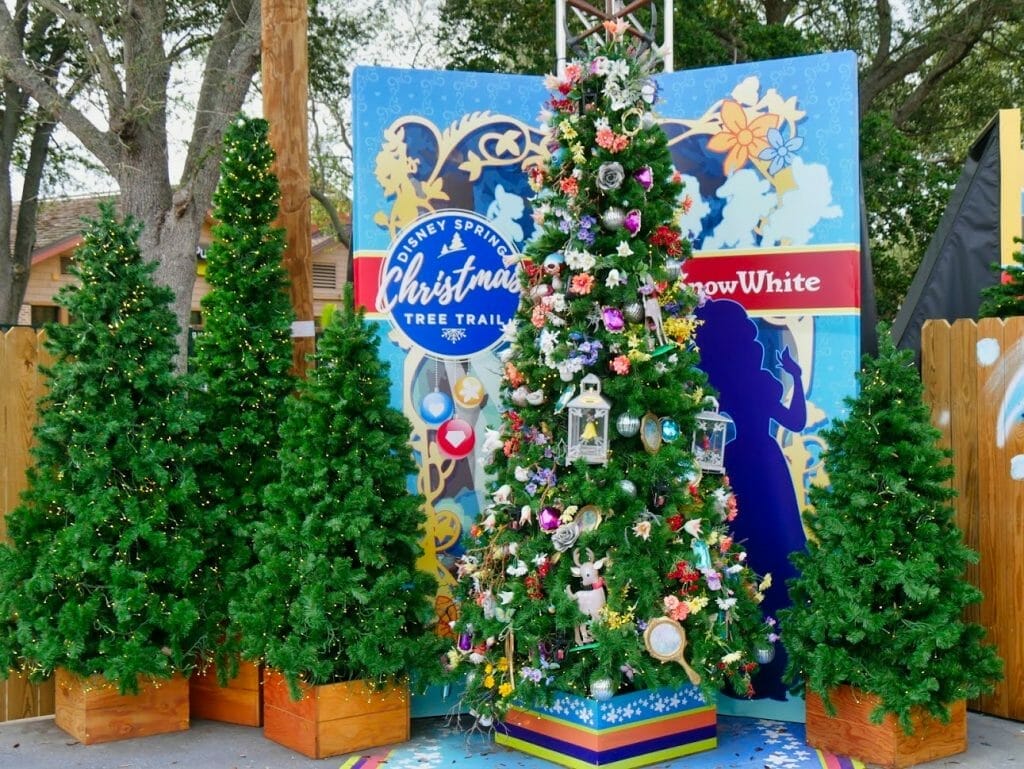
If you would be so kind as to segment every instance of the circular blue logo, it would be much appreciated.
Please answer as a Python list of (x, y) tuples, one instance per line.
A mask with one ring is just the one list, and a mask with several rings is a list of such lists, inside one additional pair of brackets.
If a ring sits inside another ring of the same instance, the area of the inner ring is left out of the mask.
[(513, 244), (486, 219), (473, 212), (449, 209), (426, 214), (404, 229), (393, 242), (385, 259), (376, 304), (377, 310), (389, 316), (393, 325), (408, 341), (440, 359), (465, 359), (492, 349), (501, 343), (505, 325), (513, 319), (518, 306), (520, 289), (515, 264), (518, 254)]

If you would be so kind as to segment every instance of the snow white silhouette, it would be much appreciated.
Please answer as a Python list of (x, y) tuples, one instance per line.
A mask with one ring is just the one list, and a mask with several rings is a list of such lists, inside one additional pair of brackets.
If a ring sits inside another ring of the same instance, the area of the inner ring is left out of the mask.
[[(784, 387), (781, 379), (763, 366), (764, 348), (758, 338), (758, 328), (740, 304), (730, 300), (709, 300), (695, 313), (702, 322), (695, 337), (701, 354), (701, 367), (718, 393), (720, 409), (733, 419), (736, 435), (727, 445), (725, 460), (727, 474), (737, 499), (739, 515), (733, 523), (734, 538), (747, 544), (749, 565), (760, 575), (771, 574), (773, 587), (768, 590), (761, 609), (768, 618), (789, 604), (785, 581), (797, 573), (787, 558), (792, 551), (804, 549), (805, 535), (787, 461), (775, 436), (774, 423), (789, 431), (800, 432), (806, 425), (806, 406), (800, 368), (787, 347), (776, 353), (778, 366), (792, 378), (792, 396), (788, 406), (783, 403)], [(787, 661), (783, 648), (777, 648), (773, 661), (763, 665), (754, 680), (755, 697), (785, 700), (787, 696), (782, 676)], [(786, 632), (781, 628), (783, 644)]]

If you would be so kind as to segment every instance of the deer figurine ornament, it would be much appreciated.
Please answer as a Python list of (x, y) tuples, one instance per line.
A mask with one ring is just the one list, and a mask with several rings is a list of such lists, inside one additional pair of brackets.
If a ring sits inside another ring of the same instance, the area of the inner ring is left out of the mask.
[(595, 560), (593, 552), (588, 547), (587, 551), (588, 561), (581, 563), (578, 549), (573, 549), (573, 560), (576, 565), (571, 568), (571, 574), (581, 579), (583, 589), (573, 592), (570, 586), (566, 585), (566, 594), (575, 600), (581, 613), (588, 616), (589, 620), (577, 625), (575, 629), (575, 640), (577, 645), (594, 642), (594, 638), (589, 629), (590, 624), (599, 618), (600, 613), (606, 602), (606, 595), (603, 580), (599, 573), (608, 560), (607, 556), (599, 560)]

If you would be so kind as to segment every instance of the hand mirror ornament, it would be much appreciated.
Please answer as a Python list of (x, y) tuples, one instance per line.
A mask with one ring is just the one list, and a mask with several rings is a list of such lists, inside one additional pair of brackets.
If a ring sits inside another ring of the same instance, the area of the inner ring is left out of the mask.
[(676, 661), (682, 666), (691, 683), (696, 686), (700, 684), (701, 679), (698, 673), (689, 665), (684, 656), (687, 644), (686, 633), (683, 627), (676, 620), (663, 616), (650, 621), (644, 633), (645, 646), (649, 654), (656, 659), (662, 662)]

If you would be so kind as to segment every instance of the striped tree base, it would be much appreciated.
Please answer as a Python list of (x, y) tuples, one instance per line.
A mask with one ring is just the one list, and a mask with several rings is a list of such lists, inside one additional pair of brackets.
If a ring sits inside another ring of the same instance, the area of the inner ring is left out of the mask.
[(511, 709), (497, 731), (496, 742), (564, 766), (576, 768), (607, 767), (622, 769), (642, 766), (712, 749), (717, 746), (717, 716), (714, 704), (708, 704), (696, 687), (687, 686), (679, 689), (646, 690), (617, 696), (605, 702), (559, 693), (550, 706)]

